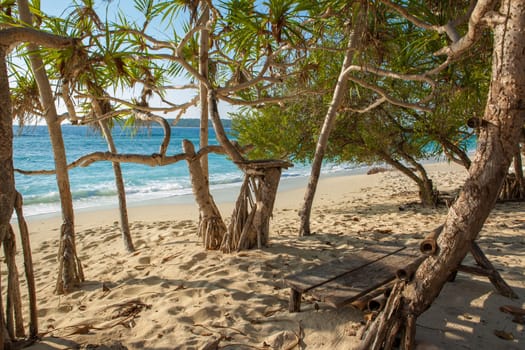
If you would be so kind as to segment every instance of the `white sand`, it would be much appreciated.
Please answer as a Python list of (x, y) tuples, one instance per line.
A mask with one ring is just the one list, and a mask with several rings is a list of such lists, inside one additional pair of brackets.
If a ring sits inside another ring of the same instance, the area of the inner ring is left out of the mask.
[[(196, 235), (198, 212), (195, 204), (133, 206), (129, 211), (132, 233), (137, 252), (130, 254), (125, 252), (120, 236), (117, 209), (77, 213), (76, 219), (78, 252), (83, 263), (86, 280), (81, 289), (66, 296), (55, 296), (53, 292), (57, 271), (56, 260), (60, 218), (32, 218), (29, 222), (36, 273), (40, 328), (44, 340), (30, 349), (69, 349), (89, 344), (122, 345), (130, 349), (201, 349), (219, 338), (218, 349), (272, 349), (285, 349), (300, 333), (304, 349), (352, 349), (358, 344), (356, 335), (361, 327), (362, 313), (349, 306), (338, 309), (319, 303), (307, 294), (300, 313), (287, 312), (289, 291), (281, 282), (284, 276), (366, 246), (385, 243), (414, 244), (443, 221), (447, 208), (432, 210), (413, 204), (418, 199), (415, 185), (399, 173), (393, 171), (379, 174), (324, 178), (319, 185), (311, 221), (313, 236), (297, 238), (299, 223), (297, 212), (302, 203), (305, 188), (282, 190), (278, 193), (271, 228), (271, 243), (268, 248), (229, 254), (204, 250)], [(487, 279), (459, 273), (455, 283), (448, 283), (432, 307), (418, 319), (417, 340), (419, 349), (523, 349), (525, 342), (524, 326), (512, 322), (512, 317), (499, 311), (501, 305), (525, 306), (525, 220), (523, 203), (499, 204), (485, 225), (479, 243), (501, 274), (519, 296), (518, 301), (499, 296)], [(453, 165), (439, 164), (427, 166), (439, 190), (455, 190), (466, 176), (465, 171)], [(218, 204), (225, 218), (229, 218), (233, 207), (232, 200), (224, 200)], [(497, 338), (494, 331), (503, 331), (513, 336), (513, 341)], [(278, 337), (286, 338), (280, 347)]]

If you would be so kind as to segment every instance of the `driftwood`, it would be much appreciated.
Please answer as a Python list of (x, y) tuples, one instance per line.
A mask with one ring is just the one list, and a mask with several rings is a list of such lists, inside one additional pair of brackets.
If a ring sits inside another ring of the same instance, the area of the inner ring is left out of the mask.
[[(376, 349), (392, 349), (395, 343), (401, 349), (408, 350), (413, 349), (416, 329), (416, 315), (412, 313), (410, 305), (412, 301), (404, 289), (409, 280), (397, 279), (393, 288), (385, 303), (383, 295), (370, 300), (368, 306), (371, 316), (368, 320), (361, 337), (362, 342), (359, 348), (363, 350)], [(510, 298), (518, 298), (514, 292), (503, 279), (484, 254), (476, 242), (472, 242), (470, 252), (479, 266), (471, 266), (459, 265), (457, 270), (487, 277), (501, 294)], [(514, 322), (522, 322), (525, 310), (507, 306), (503, 306), (500, 310), (512, 314), (516, 317)], [(423, 259), (417, 259), (405, 269), (415, 271)]]
[(392, 289), (393, 283), (389, 283), (384, 286), (373, 291), (363, 296), (352, 302), (350, 305), (355, 308), (361, 311), (379, 311), (375, 306), (374, 302), (371, 301), (378, 298), (387, 298), (390, 294)]
[(514, 299), (518, 298), (517, 294), (511, 288), (505, 281), (489, 260), (485, 255), (479, 246), (476, 242), (472, 242), (470, 252), (474, 258), (478, 266), (472, 266), (460, 265), (457, 270), (460, 271), (487, 277), (501, 295)]
[(367, 304), (367, 310), (372, 311), (381, 311), (384, 307), (386, 303), (387, 299), (387, 298), (384, 294), (380, 294), (380, 295), (376, 297), (369, 300)]
[(364, 334), (363, 332), (363, 339), (360, 345), (360, 350), (377, 350), (388, 347), (386, 345), (390, 344), (391, 345), (402, 324), (400, 317), (400, 311), (403, 304), (402, 293), (405, 283), (404, 281), (400, 281), (395, 284), (383, 310), (373, 321), (368, 324), (368, 328)]

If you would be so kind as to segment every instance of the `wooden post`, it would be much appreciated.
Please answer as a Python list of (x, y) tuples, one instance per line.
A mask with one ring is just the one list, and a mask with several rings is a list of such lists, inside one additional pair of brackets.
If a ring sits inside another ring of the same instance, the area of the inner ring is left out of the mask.
[(300, 312), (300, 307), (301, 303), (302, 293), (299, 292), (292, 288), (290, 290), (289, 308), (289, 312)]
[(470, 251), (477, 263), (480, 266), (487, 271), (487, 276), (491, 282), (495, 287), (501, 295), (514, 299), (518, 298), (517, 294), (513, 291), (511, 287), (505, 282), (499, 273), (485, 255), (479, 246), (476, 242), (472, 242)]

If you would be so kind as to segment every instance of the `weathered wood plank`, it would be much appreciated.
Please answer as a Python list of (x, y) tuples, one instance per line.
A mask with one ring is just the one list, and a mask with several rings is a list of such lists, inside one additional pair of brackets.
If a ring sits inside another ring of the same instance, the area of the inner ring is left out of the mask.
[(371, 264), (387, 256), (401, 252), (406, 247), (392, 246), (382, 246), (378, 247), (371, 247), (358, 251), (353, 252), (346, 256), (295, 274), (284, 277), (285, 284), (300, 293), (303, 293), (312, 289), (318, 287), (335, 279)]
[(421, 254), (418, 250), (412, 249), (407, 249), (387, 256), (352, 272), (344, 275), (318, 287), (310, 292), (313, 296), (335, 307), (338, 307), (351, 302), (384, 285), (390, 282), (396, 278), (396, 271), (408, 265), (415, 260), (419, 258)]

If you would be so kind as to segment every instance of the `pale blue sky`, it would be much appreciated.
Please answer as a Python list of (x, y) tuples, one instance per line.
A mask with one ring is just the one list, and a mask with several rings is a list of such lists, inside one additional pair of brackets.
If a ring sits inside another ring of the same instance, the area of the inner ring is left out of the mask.
[[(111, 0), (113, 1), (95, 0), (95, 9), (101, 14), (105, 13), (104, 12), (109, 3), (109, 14), (115, 13), (119, 9), (132, 16), (138, 15), (137, 11), (134, 8), (134, 4), (133, 0)], [(43, 12), (53, 15), (58, 16), (68, 12), (67, 9), (75, 2), (72, 0), (41, 0), (41, 8)]]
[[(143, 20), (140, 13), (135, 9), (133, 0), (119, 0), (107, 1), (99, 0), (95, 2), (95, 8), (100, 16), (103, 16), (106, 11), (106, 7), (109, 5), (107, 12), (110, 20), (116, 19), (116, 15), (118, 11), (124, 12), (129, 21), (137, 20), (140, 24)], [(71, 11), (68, 8), (75, 2), (72, 0), (41, 0), (41, 10), (47, 14), (60, 17), (65, 16)], [(171, 93), (167, 96), (170, 96), (169, 100), (175, 103), (185, 103), (197, 93), (193, 91), (179, 91), (175, 93)], [(228, 118), (227, 113), (233, 111), (235, 107), (220, 102), (219, 109), (222, 118)], [(161, 39), (166, 35), (166, 31), (161, 28), (156, 28), (156, 26), (152, 26), (151, 31)], [(187, 117), (199, 118), (199, 113), (197, 108), (191, 108), (183, 115)], [(182, 78), (175, 84), (182, 84), (186, 82)], [(175, 117), (175, 114), (167, 116), (170, 117)], [(152, 100), (152, 107), (156, 101)]]

